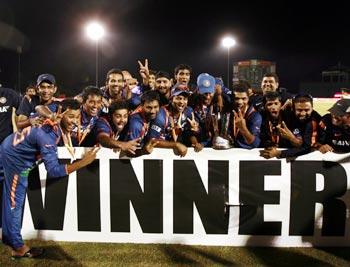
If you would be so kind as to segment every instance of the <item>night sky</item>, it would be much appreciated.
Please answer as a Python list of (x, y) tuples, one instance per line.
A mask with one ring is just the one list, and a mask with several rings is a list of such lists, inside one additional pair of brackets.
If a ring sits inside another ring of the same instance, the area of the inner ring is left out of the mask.
[(20, 45), (24, 48), (21, 57), (21, 87), (22, 91), (29, 82), (35, 80), (38, 74), (48, 72), (55, 75), (60, 88), (70, 94), (74, 94), (87, 84), (95, 84), (95, 46), (84, 34), (84, 25), (88, 20), (97, 19), (105, 24), (108, 34), (100, 43), (100, 84), (101, 86), (106, 72), (113, 67), (129, 70), (139, 78), (137, 61), (148, 57), (151, 69), (168, 71), (172, 73), (175, 66), (180, 63), (190, 64), (193, 68), (195, 76), (204, 71), (216, 76), (223, 76), (226, 82), (227, 52), (219, 43), (224, 34), (230, 33), (236, 38), (238, 45), (231, 49), (231, 61), (258, 59), (275, 61), (282, 86), (297, 92), (299, 81), (319, 80), (321, 71), (337, 64), (350, 65), (350, 26), (349, 11), (345, 1), (316, 2), (311, 4), (306, 1), (281, 1), (273, 4), (268, 1), (212, 1), (208, 3), (201, 1), (130, 0), (114, 1), (103, 0), (95, 1), (36, 1), (0, 0), (0, 83), (8, 87), (16, 88), (18, 78), (18, 55), (15, 48)]

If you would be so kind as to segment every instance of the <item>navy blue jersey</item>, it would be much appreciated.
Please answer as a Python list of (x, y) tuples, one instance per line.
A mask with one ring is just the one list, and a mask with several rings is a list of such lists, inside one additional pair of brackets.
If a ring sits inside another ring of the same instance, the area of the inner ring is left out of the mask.
[[(163, 107), (167, 110), (169, 118), (169, 122), (168, 126), (166, 130), (166, 134), (165, 139), (169, 141), (177, 141), (182, 143), (188, 146), (190, 145), (190, 139), (189, 141), (190, 136), (197, 134), (191, 131), (191, 126), (188, 120), (188, 119), (192, 120), (193, 109), (190, 107), (186, 107), (184, 111), (182, 112), (181, 117), (180, 117), (173, 112), (173, 107), (170, 105)], [(174, 135), (177, 135), (175, 136), (176, 140), (174, 140)]]
[(141, 103), (141, 97), (144, 92), (152, 90), (151, 89), (148, 84), (147, 86), (143, 84), (142, 84), (138, 86), (136, 86), (134, 87), (131, 92), (132, 94), (130, 101), (130, 105), (129, 105), (132, 110), (136, 109)]
[[(299, 156), (310, 152), (312, 146), (316, 144), (318, 133), (317, 126), (320, 120), (320, 115), (316, 111), (312, 111), (311, 117), (304, 121), (300, 121), (295, 115), (294, 112), (288, 110), (286, 111), (281, 111), (281, 115), (278, 121), (271, 121), (268, 116), (264, 112), (261, 135), (261, 147), (269, 147), (274, 146), (289, 149), (282, 151), (280, 158)], [(295, 137), (301, 139), (302, 143), (301, 147), (294, 147), (292, 143), (288, 140), (281, 137), (278, 130), (276, 126), (282, 122), (284, 121), (289, 130), (292, 132)]]
[(334, 150), (334, 152), (342, 153), (346, 153), (350, 152), (350, 128), (346, 128), (342, 126), (336, 126), (332, 124), (332, 119), (331, 114), (327, 114), (322, 117), (322, 118), (319, 124), (319, 137), (318, 139), (319, 143), (323, 144), (327, 144), (331, 146)]
[[(247, 128), (251, 134), (255, 137), (253, 142), (250, 144), (247, 143), (244, 137), (239, 130), (240, 129), (235, 129), (234, 124), (234, 119), (231, 120), (232, 122), (230, 129), (231, 136), (234, 141), (234, 146), (240, 148), (250, 149), (257, 148), (260, 144), (260, 134), (262, 121), (262, 117), (259, 112), (256, 111), (253, 106), (249, 106), (247, 110), (244, 115), (244, 120), (245, 118)], [(233, 113), (231, 113), (231, 117), (234, 118)]]
[(296, 147), (290, 148), (281, 152), (280, 158), (294, 157), (306, 154), (310, 152), (312, 147), (316, 144), (318, 132), (318, 125), (322, 117), (315, 111), (312, 112), (310, 118), (302, 121), (298, 119), (293, 111), (286, 111), (285, 122), (290, 131), (296, 136), (302, 138), (302, 147)]
[[(266, 148), (269, 147), (292, 148), (293, 147), (292, 143), (288, 140), (280, 136), (279, 131), (277, 128), (277, 125), (281, 125), (282, 121), (285, 121), (288, 128), (291, 126), (286, 123), (290, 120), (287, 120), (285, 111), (284, 113), (281, 109), (279, 118), (276, 120), (271, 119), (266, 111), (263, 114), (261, 128), (260, 138), (261, 140), (260, 147)], [(294, 135), (298, 138), (302, 138), (300, 132), (295, 132)]]
[[(17, 115), (24, 115), (28, 118), (31, 116), (35, 115), (36, 111), (35, 112), (35, 107), (42, 104), (40, 101), (40, 100), (39, 96), (35, 95), (30, 98), (30, 100), (26, 97), (23, 98), (18, 110), (17, 111)], [(51, 103), (45, 105), (53, 112), (56, 113), (58, 109), (60, 102), (56, 101), (52, 101)]]
[(4, 139), (13, 132), (12, 117), (12, 108), (14, 108), (18, 109), (19, 106), (21, 101), (21, 98), (14, 90), (7, 88), (0, 87), (0, 145)]
[(141, 146), (145, 145), (150, 139), (156, 139), (165, 140), (166, 130), (168, 126), (169, 121), (167, 113), (165, 109), (161, 107), (155, 119), (151, 121), (147, 121), (144, 115), (144, 111), (141, 109), (137, 110), (130, 116), (129, 123), (128, 135), (127, 140), (133, 140), (141, 137)]
[[(251, 96), (250, 95), (249, 100), (250, 102), (258, 112), (263, 113), (265, 109), (263, 101), (264, 97), (262, 94), (255, 94)], [(277, 92), (279, 92), (280, 93), (282, 105), (289, 99), (291, 99), (293, 98), (293, 94), (289, 93), (286, 88), (278, 88)]]
[(79, 127), (74, 127), (71, 134), (73, 146), (91, 147), (94, 146), (95, 142), (95, 138), (91, 133), (91, 132), (97, 121), (98, 117), (99, 116), (89, 116), (84, 110), (82, 106), (80, 109), (81, 116), (80, 119), (80, 123)]
[(229, 110), (230, 103), (227, 101), (228, 97), (222, 94), (222, 98), (223, 102), (222, 112), (219, 111), (218, 100), (217, 96), (214, 94), (211, 104), (207, 106), (203, 104), (203, 95), (197, 94), (191, 95), (192, 99), (192, 103), (196, 121), (200, 122), (199, 123), (200, 131), (198, 135), (199, 142), (205, 147), (212, 147), (212, 140), (215, 135), (214, 122), (219, 117), (226, 117), (227, 110)]
[(43, 127), (28, 127), (7, 137), (0, 146), (1, 162), (3, 163), (5, 179), (3, 183), (2, 206), (2, 241), (14, 249), (22, 248), (24, 244), (20, 233), (26, 192), (28, 185), (28, 176), (30, 171), (36, 164), (40, 156), (43, 161), (49, 177), (62, 177), (68, 175), (67, 165), (63, 165), (59, 164), (57, 154), (57, 143), (61, 138), (61, 129), (55, 125), (49, 125), (44, 123)]
[(110, 138), (121, 141), (125, 141), (127, 136), (126, 137), (127, 134), (128, 124), (124, 126), (123, 130), (120, 132), (118, 132), (111, 119), (109, 116), (102, 116), (104, 117), (99, 117), (94, 128), (93, 127), (92, 135), (96, 138), (100, 133), (104, 133), (108, 135)]
[(214, 137), (213, 122), (214, 110), (213, 112), (214, 107), (211, 105), (212, 106), (201, 105), (197, 105), (194, 109), (195, 118), (199, 123), (200, 130), (199, 135), (199, 139), (203, 146), (206, 147), (211, 147), (212, 145), (212, 138)]
[[(19, 173), (30, 169), (34, 167), (40, 157), (44, 162), (48, 175), (52, 177), (59, 177), (67, 175), (66, 165), (59, 164), (57, 156), (57, 144), (61, 137), (61, 131), (58, 126), (44, 125), (41, 127), (26, 127), (20, 132), (13, 133), (4, 140), (1, 146), (2, 157), (7, 163), (11, 163), (11, 168)], [(6, 169), (7, 165), (4, 165), (4, 169)]]

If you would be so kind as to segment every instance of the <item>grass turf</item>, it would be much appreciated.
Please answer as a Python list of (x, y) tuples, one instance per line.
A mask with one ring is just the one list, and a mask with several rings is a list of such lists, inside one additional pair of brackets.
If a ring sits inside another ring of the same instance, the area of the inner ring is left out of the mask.
[(332, 107), (333, 105), (337, 100), (338, 99), (326, 98), (324, 99), (315, 99), (314, 104), (314, 108), (320, 115), (324, 115), (328, 113), (328, 109)]
[(0, 266), (96, 266), (100, 267), (105, 266), (185, 266), (189, 265), (204, 266), (319, 266), (350, 266), (350, 248), (283, 248), (233, 247), (222, 247), (196, 246), (153, 244), (125, 244), (60, 242), (31, 240), (27, 243), (32, 246), (39, 246), (45, 248), (45, 253), (42, 257), (35, 259), (31, 259), (25, 258), (13, 261), (10, 257), (10, 253), (9, 249), (0, 244)]

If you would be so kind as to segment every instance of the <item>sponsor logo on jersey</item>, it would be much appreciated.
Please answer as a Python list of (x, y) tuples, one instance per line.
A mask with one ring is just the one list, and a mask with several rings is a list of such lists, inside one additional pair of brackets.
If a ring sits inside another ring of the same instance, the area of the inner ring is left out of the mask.
[(3, 104), (5, 104), (7, 101), (6, 97), (1, 97), (0, 99), (0, 103)]
[(158, 132), (161, 132), (161, 128), (160, 127), (156, 125), (152, 125), (151, 128), (152, 129)]
[(294, 128), (293, 134), (295, 135), (299, 135), (300, 133), (300, 131), (297, 127), (295, 130)]
[(4, 107), (0, 107), (0, 113), (4, 113), (7, 112), (10, 106), (2, 106)]

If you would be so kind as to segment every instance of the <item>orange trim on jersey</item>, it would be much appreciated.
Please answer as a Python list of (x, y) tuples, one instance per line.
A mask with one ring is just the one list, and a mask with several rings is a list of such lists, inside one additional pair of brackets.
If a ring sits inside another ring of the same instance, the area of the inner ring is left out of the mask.
[(12, 181), (10, 196), (11, 202), (11, 208), (15, 208), (16, 204), (15, 197), (15, 193), (18, 181), (18, 176), (19, 175), (15, 174)]
[(316, 143), (317, 139), (317, 122), (313, 120), (312, 121), (312, 129), (311, 142), (311, 146), (312, 146)]
[(326, 130), (326, 126), (322, 120), (319, 122), (319, 127), (324, 130)]
[(143, 112), (143, 108), (140, 104), (133, 112), (132, 111), (130, 115), (137, 114), (135, 113)]
[(33, 127), (29, 126), (25, 128), (20, 132), (15, 132), (14, 135), (13, 141), (12, 145), (15, 146), (16, 146), (24, 140), (26, 136), (28, 136), (30, 133), (32, 128)]
[[(280, 135), (278, 134), (273, 133), (276, 132), (272, 129), (274, 128), (270, 120), (269, 123), (269, 128), (271, 140), (277, 147), (279, 145), (280, 137)], [(277, 125), (280, 125), (280, 121), (279, 124)]]
[(57, 125), (57, 122), (53, 121), (50, 119), (46, 119), (43, 123), (43, 125), (48, 125), (52, 127), (52, 128), (56, 127), (54, 126)]

